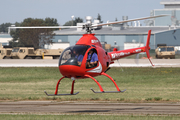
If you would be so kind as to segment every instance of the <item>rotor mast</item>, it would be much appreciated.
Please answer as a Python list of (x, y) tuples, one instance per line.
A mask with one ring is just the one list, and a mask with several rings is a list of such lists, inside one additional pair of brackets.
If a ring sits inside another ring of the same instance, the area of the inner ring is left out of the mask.
[(87, 24), (83, 25), (83, 29), (86, 29), (87, 34), (91, 34), (92, 32), (91, 33), (92, 29), (92, 23), (93, 17), (89, 16), (86, 16), (85, 20), (86, 18), (86, 23)]

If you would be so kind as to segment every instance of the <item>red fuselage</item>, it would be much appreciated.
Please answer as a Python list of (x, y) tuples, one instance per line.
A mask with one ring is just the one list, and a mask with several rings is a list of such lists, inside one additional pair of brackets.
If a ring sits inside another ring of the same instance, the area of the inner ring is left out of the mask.
[[(93, 77), (97, 76), (101, 74), (106, 71), (110, 64), (115, 63), (112, 61), (125, 57), (142, 52), (146, 52), (149, 59), (149, 49), (150, 31), (149, 32), (148, 38), (146, 46), (142, 47), (124, 50), (109, 52), (107, 53), (102, 47), (99, 40), (93, 35), (95, 34), (84, 34), (76, 44), (75, 46), (72, 46), (64, 50), (65, 51), (61, 54), (59, 62), (59, 68), (60, 72), (64, 77), (71, 78), (73, 77), (78, 79), (81, 78), (88, 78), (85, 76), (89, 75)], [(94, 49), (94, 53), (96, 53), (98, 57), (98, 62), (96, 66), (89, 68), (87, 66), (88, 53), (92, 48)], [(78, 59), (72, 54), (74, 53), (73, 50), (76, 49), (76, 53), (79, 55), (83, 56), (83, 58), (80, 63), (79, 65)]]

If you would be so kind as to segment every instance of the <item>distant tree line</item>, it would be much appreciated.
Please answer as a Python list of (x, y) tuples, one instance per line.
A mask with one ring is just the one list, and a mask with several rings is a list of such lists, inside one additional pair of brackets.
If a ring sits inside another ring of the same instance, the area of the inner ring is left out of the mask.
[(8, 31), (8, 27), (12, 25), (12, 23), (4, 23), (0, 25), (0, 33), (7, 33)]
[(63, 26), (76, 26), (78, 22), (79, 23), (83, 23), (83, 19), (79, 18), (81, 17), (76, 17), (78, 18), (75, 18), (75, 20), (71, 20), (66, 22)]
[[(53, 31), (57, 29), (42, 28), (44, 29), (17, 29), (11, 30), (10, 34), (13, 39), (9, 43), (10, 46), (15, 47), (19, 47), (28, 46), (30, 45), (36, 47), (34, 48), (39, 48), (44, 47), (45, 44), (49, 44), (52, 43), (53, 35), (54, 37)], [(59, 26), (58, 22), (57, 24), (57, 19), (51, 18), (39, 19), (27, 18), (23, 20), (24, 21), (20, 23), (16, 22), (15, 24), (9, 23), (4, 23), (0, 25), (0, 33), (8, 33), (8, 27), (12, 26), (10, 25), (14, 25), (17, 27), (23, 26), (21, 27), (30, 26)], [(74, 22), (73, 20), (73, 25), (75, 25), (79, 22), (83, 22), (83, 19), (79, 18), (75, 18)], [(67, 25), (71, 26), (72, 20), (70, 23), (69, 21), (65, 23), (64, 26), (68, 26)]]
[[(54, 35), (53, 33), (54, 29), (51, 29), (44, 28), (40, 29), (19, 29), (11, 30), (10, 35), (12, 36), (13, 40), (9, 42), (9, 45), (14, 46), (12, 47), (19, 46), (26, 46), (31, 45), (35, 47), (35, 48), (39, 48), (44, 46), (46, 44), (52, 43), (52, 40)], [(26, 26), (59, 26), (56, 19), (52, 18), (39, 19), (27, 18), (28, 19), (24, 19), (24, 21), (20, 23), (15, 23), (15, 25), (16, 27), (21, 26), (25, 27)]]
[[(44, 47), (45, 44), (49, 44), (52, 43), (53, 35), (54, 37), (53, 31), (57, 29), (48, 29), (44, 28), (42, 29), (17, 29), (11, 30), (10, 34), (13, 39), (13, 40), (9, 42), (9, 45), (13, 47), (20, 47), (32, 45), (33, 46), (36, 48), (39, 48)], [(35, 18), (27, 18), (23, 20), (24, 21), (20, 23), (16, 22), (15, 24), (9, 23), (4, 23), (0, 25), (0, 33), (7, 33), (8, 31), (8, 27), (12, 26), (10, 25), (14, 25), (17, 27), (23, 26), (21, 27), (30, 26), (59, 26), (57, 19), (51, 18), (39, 19)], [(63, 25), (66, 26), (76, 26), (78, 22), (79, 23), (82, 23), (83, 21), (84, 20), (79, 17), (78, 17), (73, 20), (68, 21)], [(97, 19), (101, 21), (102, 23), (100, 14), (99, 13)]]

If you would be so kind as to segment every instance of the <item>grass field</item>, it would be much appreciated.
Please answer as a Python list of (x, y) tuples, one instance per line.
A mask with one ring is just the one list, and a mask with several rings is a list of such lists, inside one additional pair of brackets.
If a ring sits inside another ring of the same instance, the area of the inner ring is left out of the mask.
[[(111, 76), (115, 79), (117, 83), (121, 90), (126, 89), (128, 90), (123, 93), (113, 93), (111, 94), (107, 93), (99, 94), (95, 94), (89, 89), (92, 88), (97, 91), (100, 91), (97, 85), (92, 79), (87, 79), (77, 80), (75, 84), (75, 92), (81, 92), (77, 95), (73, 96), (65, 96), (49, 97), (44, 94), (44, 89), (49, 93), (54, 93), (56, 84), (60, 77), (62, 77), (59, 72), (58, 68), (46, 68), (0, 68), (0, 101), (9, 101), (32, 100), (49, 100), (64, 101), (68, 100), (77, 101), (97, 101), (120, 102), (158, 102), (180, 102), (180, 68), (125, 68), (123, 73), (120, 68), (113, 68), (107, 72)], [(173, 115), (171, 116), (151, 116), (147, 115), (143, 116), (123, 115), (86, 115), (82, 114), (72, 115), (53, 115), (19, 114), (14, 115), (12, 114), (0, 114), (0, 118), (8, 120), (16, 119), (21, 120), (21, 119), (32, 120), (54, 120), (58, 119), (65, 120), (71, 120), (69, 119), (78, 120), (82, 119), (85, 120), (92, 120), (90, 119), (99, 120), (107, 120), (111, 119), (116, 120), (154, 120), (167, 120), (171, 119), (175, 120), (179, 120), (180, 116)], [(95, 77), (100, 83), (103, 86), (104, 90), (111, 91), (116, 90), (114, 84), (108, 79), (104, 76)], [(59, 93), (70, 93), (72, 80), (68, 79), (63, 79), (59, 87)]]
[[(121, 90), (128, 89), (123, 93), (115, 93), (109, 94), (111, 93), (95, 94), (89, 89), (92, 88), (96, 91), (99, 91), (99, 87), (93, 80), (89, 79), (81, 79), (76, 81), (75, 86), (75, 92), (81, 92), (77, 95), (73, 96), (65, 96), (49, 97), (44, 94), (44, 90), (52, 94), (55, 90), (56, 84), (60, 77), (62, 77), (59, 72), (58, 68), (0, 68), (0, 101), (4, 101), (31, 100), (55, 100), (59, 101), (70, 100), (87, 101), (85, 100), (94, 101), (104, 101), (127, 102), (176, 102), (180, 101), (180, 68), (154, 68), (148, 67), (150, 68), (123, 68), (125, 72), (122, 72), (120, 68), (113, 68), (106, 73), (111, 76), (115, 79), (118, 85)], [(100, 83), (105, 91), (115, 91), (116, 89), (113, 83), (107, 77), (103, 76), (99, 76), (95, 78), (100, 82)], [(67, 79), (63, 79), (59, 87), (59, 93), (70, 93), (72, 80), (65, 78)]]
[(136, 116), (130, 115), (132, 116), (118, 115), (0, 115), (0, 118), (3, 120), (15, 120), (13, 119), (20, 120), (93, 120), (91, 119), (96, 120), (179, 120), (180, 118), (179, 116), (147, 116), (149, 115), (145, 116)]

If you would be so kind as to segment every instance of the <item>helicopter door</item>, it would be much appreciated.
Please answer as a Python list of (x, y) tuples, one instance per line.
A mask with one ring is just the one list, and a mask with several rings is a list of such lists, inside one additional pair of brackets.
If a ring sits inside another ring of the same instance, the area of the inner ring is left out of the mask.
[(86, 67), (87, 69), (90, 68), (96, 67), (98, 63), (98, 59), (97, 50), (95, 48), (91, 48), (93, 49), (90, 49), (87, 56)]

